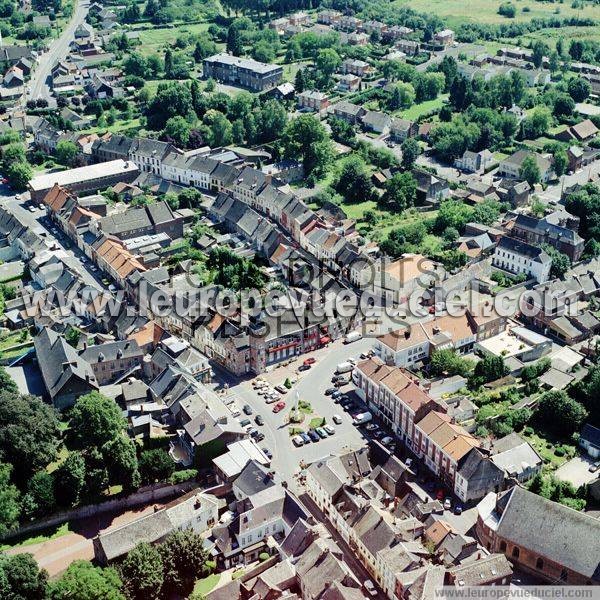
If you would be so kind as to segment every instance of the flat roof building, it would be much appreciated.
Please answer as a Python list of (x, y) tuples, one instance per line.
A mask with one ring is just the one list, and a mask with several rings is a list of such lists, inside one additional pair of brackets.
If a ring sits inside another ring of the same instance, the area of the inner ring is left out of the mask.
[(120, 182), (131, 182), (139, 175), (139, 169), (133, 162), (120, 159), (91, 165), (58, 172), (39, 175), (33, 178), (29, 184), (32, 200), (41, 201), (48, 192), (55, 184), (74, 192), (95, 192), (106, 188)]

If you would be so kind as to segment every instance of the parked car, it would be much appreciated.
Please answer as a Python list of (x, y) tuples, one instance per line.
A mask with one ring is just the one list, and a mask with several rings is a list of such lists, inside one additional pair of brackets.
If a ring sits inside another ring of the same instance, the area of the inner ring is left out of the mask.
[(319, 427), (315, 429), (316, 433), (323, 439), (327, 438), (328, 436), (327, 432), (321, 427)]
[(275, 388), (275, 390), (281, 394), (285, 394), (289, 391), (288, 390), (284, 385), (277, 385)]
[(303, 362), (304, 365), (312, 365), (316, 363), (316, 359), (313, 357), (307, 357)]
[(309, 370), (311, 367), (311, 365), (309, 364), (303, 364), (298, 367), (298, 371), (300, 371), (300, 372)]
[(375, 423), (371, 422), (366, 425), (365, 429), (370, 432), (378, 429), (378, 425)]
[(458, 515), (462, 514), (463, 510), (463, 508), (461, 504), (456, 504), (454, 508), (454, 512), (457, 516)]
[(394, 440), (393, 439), (391, 436), (386, 436), (381, 439), (381, 443), (385, 446), (388, 446), (392, 444)]
[(596, 463), (591, 464), (588, 470), (592, 473), (597, 472), (600, 467), (600, 462), (596, 462)]
[(339, 391), (338, 389), (334, 387), (330, 387), (325, 390), (325, 395), (334, 397), (334, 395), (339, 393)]
[(306, 444), (311, 442), (311, 438), (310, 437), (307, 433), (303, 432), (299, 434), (302, 439), (304, 442)]
[(231, 411), (234, 418), (240, 416), (241, 412), (237, 407), (233, 407)]
[(319, 435), (313, 430), (309, 430), (307, 433), (307, 434), (312, 442), (317, 442), (321, 439)]
[(443, 505), (445, 510), (450, 510), (451, 508), (451, 499), (447, 497), (444, 501), (444, 503)]
[(296, 435), (292, 437), (292, 441), (295, 446), (298, 447), (302, 446), (304, 445), (304, 441), (302, 437), (300, 435)]
[(442, 489), (438, 489), (436, 493), (436, 499), (439, 501), (443, 501), (445, 496), (445, 491)]
[(330, 436), (335, 434), (335, 430), (332, 426), (328, 425), (324, 425), (323, 428), (327, 433)]
[(265, 447), (261, 449), (263, 453), (268, 459), (272, 459), (272, 452), (267, 448)]
[(255, 417), (255, 423), (260, 426), (263, 426), (264, 424), (264, 420), (262, 416), (260, 414)]
[(271, 404), (277, 401), (277, 397), (269, 396), (270, 397), (266, 397), (265, 400), (266, 404)]
[(342, 419), (339, 415), (335, 414), (334, 414), (332, 418), (332, 419), (336, 424), (340, 424), (342, 423)]
[(335, 388), (332, 389), (336, 390), (332, 392), (331, 395), (332, 399), (336, 400), (336, 399), (340, 398), (343, 394), (339, 389)]
[(250, 419), (247, 419), (247, 418), (240, 421), (240, 426), (244, 428), (251, 424), (251, 423)]
[(277, 402), (273, 408), (273, 412), (276, 413), (277, 413), (284, 409), (285, 407), (285, 402), (281, 401), (279, 402)]
[(251, 406), (249, 404), (245, 404), (243, 408), (243, 412), (247, 415), (252, 415), (253, 411)]
[(372, 581), (370, 580), (365, 580), (363, 584), (363, 586), (367, 593), (373, 597), (378, 595), (377, 591)]

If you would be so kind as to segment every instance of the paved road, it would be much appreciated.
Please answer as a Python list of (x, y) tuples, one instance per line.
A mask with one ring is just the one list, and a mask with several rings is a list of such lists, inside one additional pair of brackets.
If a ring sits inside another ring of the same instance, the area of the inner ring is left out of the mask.
[(0, 189), (0, 205), (6, 209), (28, 227), (49, 241), (54, 242), (58, 248), (61, 256), (66, 264), (82, 277), (85, 284), (101, 289), (105, 288), (100, 280), (100, 271), (94, 272), (90, 270), (91, 264), (81, 251), (60, 231), (55, 235), (52, 231), (55, 227), (46, 216), (46, 211), (42, 209), (36, 209), (33, 213), (29, 209), (29, 193), (21, 194), (19, 199), (5, 186), (1, 186), (5, 189)]
[(31, 99), (45, 98), (50, 99), (52, 95), (51, 90), (48, 84), (51, 70), (56, 62), (65, 58), (69, 53), (69, 44), (73, 39), (75, 30), (79, 25), (85, 21), (89, 8), (89, 0), (79, 0), (73, 14), (72, 18), (59, 37), (51, 41), (48, 51), (43, 54), (39, 57), (37, 65), (32, 76), (29, 84), (27, 97)]
[(600, 161), (595, 161), (590, 165), (571, 175), (563, 175), (560, 179), (558, 183), (550, 185), (543, 191), (537, 194), (542, 201), (556, 203), (560, 201), (563, 190), (576, 184), (585, 184), (593, 177), (600, 175)]

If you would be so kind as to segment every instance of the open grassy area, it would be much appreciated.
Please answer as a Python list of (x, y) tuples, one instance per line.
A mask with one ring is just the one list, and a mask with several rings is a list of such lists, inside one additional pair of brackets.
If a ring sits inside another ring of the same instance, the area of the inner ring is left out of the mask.
[(402, 117), (409, 120), (415, 120), (422, 116), (431, 112), (432, 111), (440, 109), (448, 99), (447, 93), (439, 96), (435, 99), (416, 104), (400, 113)]
[(54, 539), (58, 538), (70, 533), (69, 523), (65, 523), (59, 526), (50, 528), (30, 537), (15, 538), (15, 541), (9, 544), (0, 545), (0, 551), (18, 547), (23, 547), (45, 542)]
[[(582, 9), (572, 8), (571, 3), (563, 3), (541, 2), (534, 0), (518, 0), (513, 3), (517, 10), (515, 18), (511, 19), (498, 14), (498, 8), (502, 2), (498, 0), (471, 0), (467, 2), (460, 0), (395, 0), (394, 4), (398, 6), (408, 6), (414, 10), (428, 14), (434, 14), (444, 19), (449, 27), (455, 27), (464, 23), (476, 23), (493, 24), (517, 22), (527, 22), (534, 18), (546, 18), (556, 16), (563, 17), (571, 17), (576, 16), (600, 19), (600, 7), (587, 1)], [(524, 7), (529, 12), (523, 12)], [(559, 13), (554, 12), (559, 9)]]
[(318, 427), (321, 427), (326, 424), (326, 419), (323, 417), (316, 417), (310, 420), (309, 427), (310, 429), (314, 429)]
[(199, 35), (205, 33), (210, 24), (206, 23), (189, 24), (183, 23), (170, 28), (158, 29), (144, 29), (139, 31), (139, 39), (142, 44), (135, 49), (145, 55), (156, 53), (166, 45), (172, 45), (180, 35), (185, 33), (193, 35)]
[[(540, 456), (544, 462), (544, 470), (555, 470), (575, 455), (575, 447), (565, 443), (555, 442), (542, 436), (539, 432), (528, 433), (527, 428), (521, 434), (532, 446)], [(563, 457), (556, 454), (556, 450), (557, 446), (561, 446), (567, 451)]]
[(573, 39), (590, 40), (600, 42), (600, 27), (563, 27), (546, 29), (524, 34), (521, 38), (526, 46), (528, 40), (534, 41), (541, 40), (547, 44), (552, 48), (554, 48), (557, 40), (562, 37), (567, 43), (567, 48), (569, 42)]
[(196, 581), (194, 588), (194, 594), (198, 594), (204, 596), (208, 594), (218, 583), (220, 579), (220, 574), (212, 574), (208, 576), (203, 578)]

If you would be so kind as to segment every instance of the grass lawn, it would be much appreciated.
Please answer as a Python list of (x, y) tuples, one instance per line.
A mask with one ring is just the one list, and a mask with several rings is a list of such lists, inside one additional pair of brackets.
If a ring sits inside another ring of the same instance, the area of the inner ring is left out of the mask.
[(31, 336), (29, 333), (29, 331), (25, 329), (21, 331), (15, 331), (8, 334), (4, 336), (0, 337), (0, 352), (4, 352), (6, 349), (16, 345), (25, 344), (31, 340)]
[[(555, 443), (536, 432), (529, 434), (524, 431), (521, 434), (532, 446), (540, 456), (544, 462), (544, 470), (555, 470), (570, 459), (575, 453), (575, 448), (567, 443)], [(569, 451), (563, 456), (556, 455), (555, 450), (557, 445), (560, 445)]]
[(448, 94), (444, 94), (433, 100), (432, 100), (413, 105), (412, 107), (401, 112), (402, 117), (409, 120), (416, 120), (421, 116), (435, 110), (441, 109), (441, 108), (448, 99)]
[(16, 539), (16, 541), (10, 544), (6, 544), (0, 545), (0, 551), (3, 551), (12, 548), (28, 546), (35, 544), (41, 543), (64, 536), (70, 532), (69, 523), (65, 523), (59, 526), (51, 528), (31, 537)]
[(296, 74), (299, 70), (310, 64), (310, 61), (302, 61), (283, 65), (283, 80), (285, 81), (294, 82)]
[(600, 42), (600, 28), (596, 27), (571, 27), (551, 28), (543, 29), (538, 31), (524, 34), (521, 38), (527, 46), (525, 40), (535, 41), (536, 40), (541, 40), (548, 44), (551, 48), (556, 46), (556, 41), (561, 37), (568, 41), (572, 39), (590, 40)]
[(342, 203), (341, 207), (349, 218), (358, 221), (363, 220), (365, 213), (370, 210), (383, 214), (379, 210), (375, 201), (370, 200), (359, 203)]
[[(393, 3), (397, 6), (409, 6), (414, 10), (428, 14), (435, 14), (441, 18), (452, 28), (464, 23), (509, 24), (513, 22), (528, 22), (535, 18), (558, 17), (562, 18), (575, 16), (588, 17), (596, 19), (600, 18), (600, 6), (585, 2), (583, 9), (572, 8), (570, 3), (559, 4), (539, 2), (535, 0), (521, 0), (515, 3), (517, 10), (515, 18), (511, 19), (498, 14), (498, 8), (501, 2), (493, 2), (489, 0), (471, 0), (467, 2), (460, 0), (397, 0)], [(522, 12), (526, 6), (529, 12)], [(556, 8), (560, 10), (560, 14), (555, 13)]]
[(310, 420), (309, 427), (310, 429), (314, 429), (318, 427), (322, 427), (326, 423), (326, 419), (323, 417), (316, 417)]
[(147, 80), (144, 86), (144, 88), (149, 90), (151, 96), (155, 96), (159, 84), (164, 83), (177, 83), (177, 80), (163, 79), (159, 79), (155, 80)]
[(212, 574), (208, 576), (203, 578), (196, 581), (194, 588), (194, 594), (199, 594), (205, 596), (216, 586), (220, 579), (220, 574)]
[[(135, 50), (146, 55), (156, 53), (166, 45), (171, 45), (183, 33), (187, 33), (193, 35), (198, 35), (206, 32), (210, 24), (206, 23), (190, 24), (182, 23), (171, 28), (159, 29), (145, 29), (139, 31), (139, 38), (141, 43)], [(194, 48), (183, 50), (191, 52)]]

